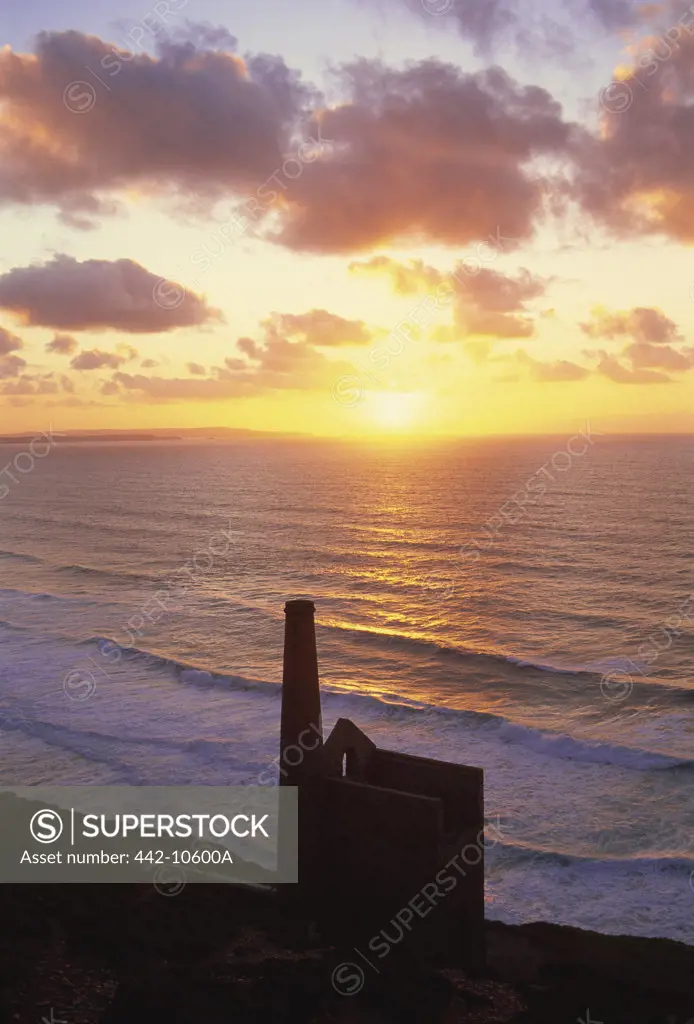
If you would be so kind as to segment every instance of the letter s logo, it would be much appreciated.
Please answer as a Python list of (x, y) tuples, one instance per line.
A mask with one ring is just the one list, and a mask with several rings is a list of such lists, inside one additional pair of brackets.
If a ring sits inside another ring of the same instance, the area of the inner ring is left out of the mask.
[(30, 830), (32, 835), (35, 840), (41, 843), (46, 844), (54, 842), (59, 838), (63, 830), (63, 823), (60, 815), (55, 810), (45, 809), (35, 813), (32, 818), (30, 824)]

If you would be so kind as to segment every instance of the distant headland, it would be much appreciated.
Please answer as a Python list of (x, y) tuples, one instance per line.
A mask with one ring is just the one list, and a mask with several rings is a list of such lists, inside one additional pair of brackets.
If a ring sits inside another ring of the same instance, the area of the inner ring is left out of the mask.
[[(135, 432), (122, 430), (84, 431), (78, 430), (54, 431), (54, 436), (64, 443), (124, 443), (195, 440), (202, 441), (223, 441), (248, 438), (289, 439), (305, 438), (311, 435), (281, 433), (240, 428), (211, 427), (207, 428), (155, 428), (145, 432)], [(13, 435), (0, 435), (0, 444), (14, 445), (29, 443), (35, 439), (35, 435), (25, 433)]]

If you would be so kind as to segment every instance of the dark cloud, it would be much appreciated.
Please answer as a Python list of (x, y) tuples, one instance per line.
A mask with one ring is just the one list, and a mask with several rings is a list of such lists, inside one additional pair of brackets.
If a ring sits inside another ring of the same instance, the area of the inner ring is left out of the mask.
[(141, 366), (142, 368), (149, 369), (157, 367), (160, 364), (156, 360), (150, 359), (146, 359), (142, 361)]
[(11, 311), (27, 324), (72, 330), (116, 330), (132, 333), (153, 333), (200, 325), (220, 318), (221, 314), (208, 306), (205, 300), (175, 283), (159, 278), (134, 261), (126, 259), (111, 261), (94, 259), (81, 262), (66, 255), (58, 255), (45, 264), (13, 269), (0, 277), (0, 307)]
[(200, 376), (205, 376), (207, 371), (206, 371), (205, 367), (198, 363), (192, 362), (187, 363), (187, 370), (191, 375)]
[(288, 212), (273, 239), (296, 249), (320, 252), (359, 252), (392, 240), (433, 240), (448, 244), (465, 244), (502, 233), (510, 248), (532, 235), (534, 221), (541, 208), (544, 182), (529, 166), (535, 156), (566, 154), (573, 130), (563, 119), (560, 105), (542, 88), (521, 86), (497, 66), (471, 75), (432, 58), (395, 71), (376, 61), (361, 60), (342, 69), (338, 77), (346, 100), (323, 114), (320, 122), (324, 137), (335, 142), (327, 155), (308, 164), (283, 193)]
[(64, 334), (56, 334), (52, 340), (46, 344), (46, 351), (50, 353), (55, 353), (63, 355), (72, 355), (78, 350), (78, 341), (71, 336)]
[(0, 200), (18, 203), (56, 203), (71, 217), (88, 216), (84, 227), (95, 214), (112, 211), (108, 197), (133, 184), (166, 194), (180, 189), (202, 195), (255, 189), (281, 165), (291, 122), (299, 116), (307, 94), (296, 73), (285, 67), (280, 58), (261, 55), (245, 60), (234, 54), (213, 48), (220, 30), (201, 28), (195, 34), (188, 26), (187, 38), (158, 36), (158, 56), (115, 49), (101, 39), (74, 31), (41, 33), (36, 40), (36, 55), (0, 51), (0, 103), (7, 100), (15, 113), (3, 125), (3, 165), (0, 174)]

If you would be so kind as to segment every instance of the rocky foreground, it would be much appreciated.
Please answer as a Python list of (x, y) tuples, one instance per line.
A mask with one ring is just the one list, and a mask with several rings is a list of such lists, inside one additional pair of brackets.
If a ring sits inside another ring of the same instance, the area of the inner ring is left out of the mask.
[(326, 947), (309, 930), (287, 919), (273, 900), (239, 887), (191, 885), (175, 895), (165, 895), (151, 886), (0, 886), (0, 1022), (29, 1024), (272, 1024), (439, 1024), (498, 1022), (553, 1024), (694, 1024), (694, 948), (670, 941), (616, 937), (540, 923), (516, 927), (487, 922), (488, 968), (475, 978), (460, 970), (436, 970), (392, 956), (381, 962), (379, 975), (355, 954)]

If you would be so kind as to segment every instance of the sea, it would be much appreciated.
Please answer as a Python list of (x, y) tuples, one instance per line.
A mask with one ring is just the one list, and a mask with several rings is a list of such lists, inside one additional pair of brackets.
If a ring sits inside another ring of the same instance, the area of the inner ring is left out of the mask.
[(277, 776), (284, 603), (295, 598), (314, 599), (325, 733), (339, 717), (349, 717), (380, 746), (485, 769), (486, 914), (509, 923), (551, 921), (620, 935), (665, 936), (694, 945), (694, 438), (609, 436), (579, 423), (567, 436), (415, 441), (402, 436), (373, 441), (257, 438), (80, 444), (57, 438), (53, 447), (0, 445), (3, 472), (0, 505), (0, 785), (196, 785), (272, 784)]

